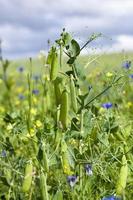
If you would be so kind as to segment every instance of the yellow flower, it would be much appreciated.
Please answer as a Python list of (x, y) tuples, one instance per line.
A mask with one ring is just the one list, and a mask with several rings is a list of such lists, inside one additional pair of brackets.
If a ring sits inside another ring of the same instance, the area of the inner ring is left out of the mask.
[(37, 113), (37, 109), (33, 108), (31, 108), (30, 112), (32, 115), (36, 115)]
[(131, 108), (133, 105), (133, 103), (131, 102), (127, 102), (126, 107), (127, 108)]
[(99, 110), (99, 112), (100, 114), (105, 113), (106, 109), (105, 110), (102, 106)]
[(7, 125), (6, 129), (9, 131), (11, 131), (13, 129), (13, 125), (11, 123)]
[(37, 98), (35, 97), (32, 98), (34, 104), (38, 103), (37, 102)]
[(35, 131), (32, 127), (30, 130), (30, 133), (27, 133), (26, 137), (27, 136), (29, 138), (34, 136), (35, 135)]
[(106, 77), (112, 77), (113, 75), (113, 73), (109, 72), (107, 72), (106, 75)]
[(41, 128), (42, 126), (42, 122), (39, 120), (38, 119), (35, 123), (35, 125), (38, 127), (36, 128)]
[(23, 91), (23, 87), (18, 87), (16, 90), (17, 93), (22, 93)]
[(71, 145), (76, 147), (78, 144), (78, 143), (75, 139), (71, 138), (73, 139), (69, 139), (71, 140), (69, 141)]
[(20, 101), (18, 100), (16, 100), (15, 103), (16, 106), (20, 105)]
[(65, 165), (64, 164), (63, 169), (64, 173), (68, 175), (72, 175), (73, 173), (70, 168), (69, 166)]
[(1, 106), (0, 107), (0, 113), (4, 113), (5, 112), (5, 108)]

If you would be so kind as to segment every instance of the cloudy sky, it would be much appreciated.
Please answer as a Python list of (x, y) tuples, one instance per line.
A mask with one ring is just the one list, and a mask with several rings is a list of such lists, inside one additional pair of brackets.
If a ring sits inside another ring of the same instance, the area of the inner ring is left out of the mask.
[(103, 38), (98, 40), (94, 45), (101, 49), (109, 51), (113, 50), (117, 51), (126, 50), (133, 50), (133, 29), (132, 25), (133, 15), (133, 0), (0, 0), (0, 37), (4, 43), (2, 43), (3, 49), (3, 55), (8, 58), (27, 57), (37, 55), (38, 52), (43, 49), (47, 50), (47, 40), (49, 39), (53, 42), (59, 35), (63, 27), (65, 27), (67, 31), (71, 32), (78, 40), (81, 43), (85, 42), (90, 34), (95, 32), (96, 33), (102, 32), (104, 36)]

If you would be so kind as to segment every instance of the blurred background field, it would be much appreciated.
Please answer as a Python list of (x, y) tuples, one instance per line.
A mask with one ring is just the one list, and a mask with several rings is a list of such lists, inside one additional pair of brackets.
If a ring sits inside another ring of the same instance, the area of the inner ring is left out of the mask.
[(60, 0), (56, 1), (52, 0), (25, 0), (17, 2), (16, 0), (0, 0), (0, 200), (7, 200), (119, 200), (133, 200), (133, 194), (133, 82), (133, 31), (132, 27), (133, 9), (133, 2), (130, 0), (123, 1), (119, 0), (100, 0), (82, 0)]

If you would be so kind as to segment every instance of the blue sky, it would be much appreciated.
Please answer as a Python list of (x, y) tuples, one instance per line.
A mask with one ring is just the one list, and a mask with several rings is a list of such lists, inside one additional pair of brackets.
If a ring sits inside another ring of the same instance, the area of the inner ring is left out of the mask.
[[(65, 27), (67, 31), (71, 32), (76, 39), (81, 43), (85, 42), (90, 34), (94, 32), (96, 33), (101, 32), (106, 36), (95, 43), (91, 45), (99, 50), (110, 52), (110, 51), (133, 50), (133, 30), (132, 26), (133, 12), (133, 0), (0, 0), (0, 37), (3, 41), (3, 53), (5, 57), (10, 58), (36, 56), (41, 49), (47, 50), (47, 40), (50, 39), (52, 43), (59, 35), (63, 27)], [(89, 52), (89, 49), (85, 50)]]

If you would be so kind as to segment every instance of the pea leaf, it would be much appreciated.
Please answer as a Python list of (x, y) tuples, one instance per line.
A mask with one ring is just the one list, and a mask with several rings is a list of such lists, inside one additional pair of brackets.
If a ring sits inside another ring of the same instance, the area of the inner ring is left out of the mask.
[[(80, 54), (80, 47), (77, 41), (76, 40), (72, 39), (70, 44), (68, 45), (66, 49), (68, 50), (68, 54), (70, 57), (70, 61), (68, 62), (75, 60), (78, 55)], [(68, 63), (71, 64), (73, 63)]]

